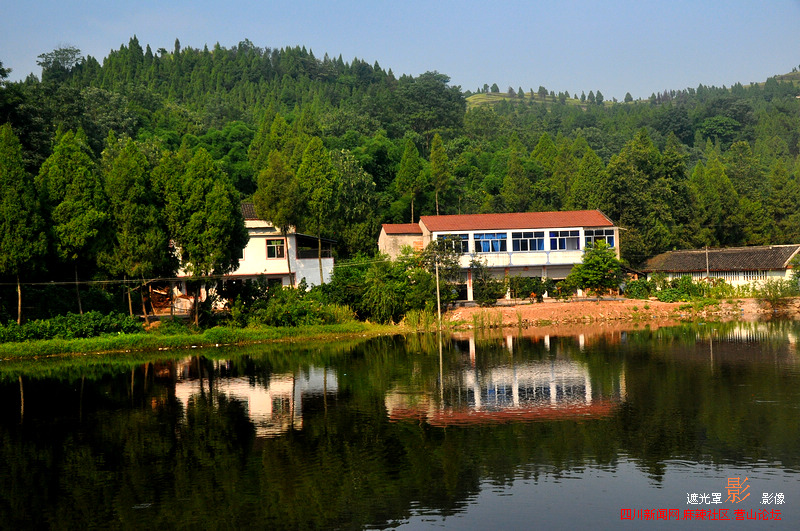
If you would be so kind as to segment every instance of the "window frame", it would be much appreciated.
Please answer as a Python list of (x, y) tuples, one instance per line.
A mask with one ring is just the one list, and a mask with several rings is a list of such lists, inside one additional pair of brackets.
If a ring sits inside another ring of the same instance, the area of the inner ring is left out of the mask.
[[(612, 229), (584, 229), (584, 237), (585, 245), (593, 244), (599, 241), (604, 241), (612, 248), (614, 249), (616, 240), (613, 227)], [(598, 236), (597, 232), (603, 233)]]
[[(469, 234), (463, 233), (465, 234), (448, 233), (446, 234), (438, 234), (436, 237), (437, 240), (449, 239), (453, 245), (454, 251), (459, 254), (469, 254)], [(456, 245), (460, 243), (460, 250), (456, 248)]]
[[(538, 252), (545, 251), (545, 237), (546, 231), (543, 230), (539, 231), (532, 231), (511, 232), (512, 250), (514, 252)], [(531, 242), (536, 242), (535, 248), (532, 248)]]
[[(473, 238), (475, 253), (492, 253), (507, 252), (507, 240), (508, 232), (485, 232), (483, 233), (474, 233)], [(489, 249), (487, 250), (483, 250), (483, 242), (487, 242)], [(498, 245), (494, 245), (496, 241)]]
[[(266, 238), (265, 243), (266, 259), (269, 260), (286, 259), (286, 238)], [(276, 256), (270, 256), (270, 248), (280, 249), (280, 253), (276, 252)], [(270, 242), (280, 242), (280, 246), (274, 245), (270, 245)]]
[[(580, 243), (580, 230), (574, 229), (569, 229), (565, 230), (553, 230), (549, 231), (550, 247), (550, 251), (577, 251), (581, 250)], [(567, 241), (574, 241), (575, 245), (575, 248), (569, 248)]]

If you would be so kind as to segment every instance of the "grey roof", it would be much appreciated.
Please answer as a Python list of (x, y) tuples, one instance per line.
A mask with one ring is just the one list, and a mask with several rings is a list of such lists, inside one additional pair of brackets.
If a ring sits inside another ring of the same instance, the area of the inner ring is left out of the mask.
[(704, 272), (707, 268), (706, 256), (708, 259), (708, 271), (730, 271), (779, 270), (787, 268), (791, 260), (800, 248), (799, 244), (787, 245), (759, 246), (734, 248), (672, 251), (658, 255), (648, 260), (643, 269), (647, 272)]
[(252, 203), (247, 203), (243, 202), (240, 206), (242, 214), (245, 220), (257, 220), (260, 218), (256, 214), (254, 204)]

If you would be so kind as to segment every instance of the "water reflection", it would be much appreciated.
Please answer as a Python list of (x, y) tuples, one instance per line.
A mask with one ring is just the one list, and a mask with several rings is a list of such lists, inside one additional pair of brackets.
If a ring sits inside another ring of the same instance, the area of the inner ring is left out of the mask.
[[(468, 365), (451, 371), (438, 382), (439, 390), (411, 390), (399, 384), (387, 392), (385, 401), (388, 414), (391, 420), (412, 419), (422, 420), (434, 426), (462, 425), (530, 420), (551, 420), (571, 418), (608, 416), (625, 395), (624, 371), (615, 375), (611, 394), (594, 392), (588, 366), (560, 354), (543, 361), (522, 361), (505, 365), (482, 367), (476, 365), (476, 342), (472, 337), (467, 340), (469, 356)], [(501, 343), (512, 354), (517, 341), (530, 341), (530, 339), (517, 339), (509, 333)], [(546, 336), (542, 344), (549, 350), (550, 338)]]
[(257, 381), (250, 377), (233, 375), (233, 365), (230, 360), (212, 361), (202, 366), (195, 357), (176, 361), (176, 379), (174, 383), (175, 397), (188, 411), (189, 403), (206, 393), (223, 395), (229, 400), (234, 400), (243, 404), (249, 419), (252, 423), (257, 437), (276, 437), (292, 429), (300, 431), (303, 427), (303, 400), (334, 397), (338, 391), (337, 376), (333, 370), (314, 367), (294, 373), (271, 374), (265, 381)]
[(617, 527), (621, 508), (686, 508), (686, 492), (720, 492), (731, 475), (747, 476), (754, 493), (744, 509), (758, 509), (762, 491), (785, 493), (784, 522), (792, 526), (800, 517), (800, 368), (796, 346), (798, 323), (742, 323), (631, 330), (599, 326), (562, 334), (550, 328), (451, 336), (417, 335), (378, 338), (353, 344), (262, 346), (167, 359), (163, 353), (117, 362), (89, 356), (29, 363), (0, 363), (0, 491), (0, 520), (6, 528), (98, 528), (147, 527), (346, 528), (440, 525), (469, 528), (477, 523), (509, 527), (532, 522), (555, 527)]

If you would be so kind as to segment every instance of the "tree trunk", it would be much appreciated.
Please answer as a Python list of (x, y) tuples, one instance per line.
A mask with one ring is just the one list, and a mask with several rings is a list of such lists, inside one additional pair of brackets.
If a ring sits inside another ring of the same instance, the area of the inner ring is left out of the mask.
[(414, 223), (414, 197), (412, 193), (411, 202), (411, 223)]
[(195, 327), (199, 326), (199, 312), (198, 303), (200, 286), (198, 282), (195, 287), (193, 308), (195, 320)]
[(130, 316), (133, 316), (132, 305), (132, 301), (131, 290), (130, 286), (127, 281), (127, 277), (128, 276), (124, 275), (125, 286), (127, 290), (127, 295), (129, 311)]
[(320, 277), (320, 287), (324, 282), (322, 262), (322, 254), (321, 235), (318, 235), (318, 258)]
[[(438, 189), (435, 193), (436, 212), (437, 217), (439, 214), (439, 203), (438, 198), (439, 196)], [(412, 221), (413, 223), (413, 220)]]
[(21, 286), (19, 278), (19, 274), (16, 275), (17, 282), (18, 304), (18, 313), (17, 324), (21, 326), (22, 297), (21, 292)]
[(144, 316), (146, 326), (149, 326), (150, 323), (146, 307), (145, 300), (145, 290), (147, 285), (142, 275), (141, 297), (143, 314)]
[(80, 315), (83, 315), (82, 306), (79, 288), (77, 262), (74, 266), (75, 276), (75, 283), (77, 298), (78, 306)]
[(285, 252), (287, 263), (287, 268), (289, 275), (289, 284), (294, 288), (294, 283), (292, 280), (292, 273), (289, 252), (289, 244), (288, 231), (288, 227), (282, 227), (286, 243), (285, 248)]

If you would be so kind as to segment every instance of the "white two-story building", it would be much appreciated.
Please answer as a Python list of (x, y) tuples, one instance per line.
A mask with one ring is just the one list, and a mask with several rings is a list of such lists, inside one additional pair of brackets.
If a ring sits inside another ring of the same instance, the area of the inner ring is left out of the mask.
[(249, 237), (249, 241), (240, 258), (238, 269), (226, 277), (233, 279), (254, 279), (263, 275), (269, 282), (278, 283), (284, 286), (296, 286), (304, 277), (309, 287), (320, 284), (321, 278), (324, 283), (330, 282), (334, 264), (332, 252), (333, 240), (322, 239), (322, 276), (320, 276), (320, 264), (317, 237), (298, 233), (292, 228), (285, 234), (269, 222), (258, 218), (253, 203), (243, 203), (241, 207)]
[(574, 265), (581, 262), (586, 244), (605, 240), (619, 254), (618, 244), (619, 238), (618, 229), (608, 217), (598, 210), (581, 211), (533, 212), (519, 213), (422, 216), (418, 224), (383, 224), (378, 243), (379, 250), (396, 259), (402, 247), (409, 246), (415, 250), (421, 250), (435, 239), (449, 237), (460, 241), (460, 266), (464, 270), (467, 290), (467, 300), (473, 300), (472, 281), (469, 263), (474, 259), (481, 260), (497, 278), (519, 276), (565, 279)]
[[(298, 233), (292, 228), (285, 234), (269, 222), (258, 218), (253, 203), (242, 203), (241, 208), (249, 238), (248, 242), (239, 259), (239, 268), (224, 276), (224, 282), (235, 282), (265, 278), (270, 285), (276, 285), (297, 287), (301, 280), (305, 279), (308, 287), (330, 282), (334, 264), (332, 252), (333, 240), (322, 238), (322, 275), (320, 275), (319, 245), (316, 237)], [(173, 285), (174, 307), (180, 311), (188, 311), (191, 306), (193, 295), (182, 280)], [(199, 296), (201, 301), (206, 299), (206, 286), (202, 286)], [(183, 271), (179, 271), (177, 277), (184, 280), (187, 276)]]

